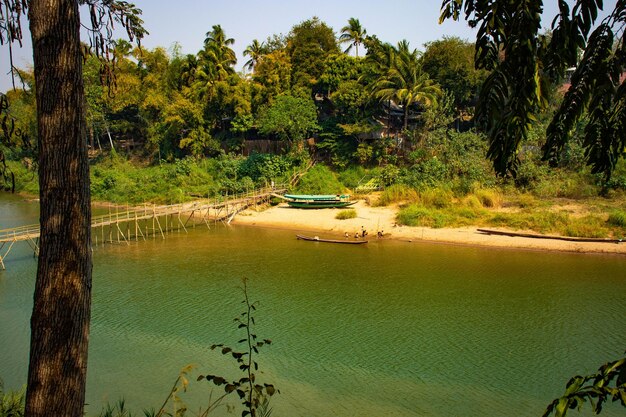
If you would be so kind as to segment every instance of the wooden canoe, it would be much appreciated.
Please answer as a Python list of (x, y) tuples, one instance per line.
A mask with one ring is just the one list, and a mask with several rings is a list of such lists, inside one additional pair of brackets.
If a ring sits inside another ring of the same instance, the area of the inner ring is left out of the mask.
[(301, 235), (296, 235), (297, 239), (302, 240), (318, 242), (332, 243), (347, 244), (365, 244), (369, 242), (366, 240), (352, 240), (348, 239), (344, 240), (324, 239), (317, 237), (318, 236), (313, 237)]
[(548, 235), (535, 234), (531, 233), (523, 233), (486, 229), (478, 228), (477, 230), (478, 232), (490, 235), (496, 235), (514, 237), (519, 237), (541, 239), (560, 240), (574, 242), (601, 243), (612, 243), (617, 244), (622, 242), (622, 239), (589, 238)]

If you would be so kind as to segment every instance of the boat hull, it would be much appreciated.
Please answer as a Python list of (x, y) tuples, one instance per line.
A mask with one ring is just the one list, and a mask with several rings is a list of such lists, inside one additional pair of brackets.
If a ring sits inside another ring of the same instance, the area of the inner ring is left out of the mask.
[(330, 243), (347, 244), (365, 244), (369, 242), (366, 240), (341, 240), (327, 239), (323, 239), (316, 237), (312, 237), (301, 235), (296, 235), (297, 239), (302, 240), (318, 242)]
[(350, 206), (356, 203), (356, 201), (289, 201), (288, 204), (290, 207), (297, 208), (310, 209), (333, 208), (341, 208)]

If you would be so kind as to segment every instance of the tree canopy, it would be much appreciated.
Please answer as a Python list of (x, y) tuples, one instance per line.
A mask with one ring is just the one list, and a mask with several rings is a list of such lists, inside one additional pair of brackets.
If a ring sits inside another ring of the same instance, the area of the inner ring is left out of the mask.
[(265, 108), (260, 114), (258, 123), (260, 132), (275, 135), (282, 140), (295, 141), (304, 139), (306, 135), (318, 130), (316, 108), (313, 102), (310, 98), (298, 97), (294, 97), (290, 95), (281, 95), (276, 97), (273, 103)]
[(316, 17), (314, 17), (293, 27), (287, 39), (287, 45), (286, 49), (291, 61), (293, 70), (292, 75), (292, 83), (296, 85), (309, 87), (314, 86), (324, 69), (324, 61), (328, 55), (339, 52), (335, 35), (333, 30), (323, 22)]
[(436, 79), (442, 89), (451, 93), (454, 99), (454, 103), (457, 108), (464, 108), (474, 105), (481, 85), (488, 73), (484, 70), (476, 70), (474, 64), (474, 44), (456, 37), (445, 37), (441, 39), (427, 43), (421, 60), (423, 69), (431, 78)]

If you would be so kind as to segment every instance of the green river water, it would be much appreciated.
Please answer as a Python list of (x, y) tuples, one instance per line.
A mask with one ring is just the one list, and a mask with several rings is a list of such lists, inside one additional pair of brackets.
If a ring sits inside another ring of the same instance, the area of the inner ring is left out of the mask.
[[(240, 278), (248, 277), (251, 297), (258, 302), (256, 333), (274, 342), (258, 356), (262, 381), (274, 383), (282, 392), (271, 400), (275, 416), (540, 416), (550, 400), (561, 394), (570, 376), (594, 372), (602, 363), (622, 356), (626, 347), (626, 257), (507, 250), (376, 240), (367, 245), (337, 245), (297, 241), (294, 232), (246, 227), (202, 226), (185, 233), (171, 233), (166, 239), (94, 248), (94, 282), (87, 393), (89, 414), (96, 414), (106, 402), (123, 398), (133, 410), (160, 406), (183, 365), (195, 364), (190, 389), (185, 398), (195, 411), (209, 395), (207, 381), (195, 382), (197, 374), (237, 375), (234, 363), (208, 347), (215, 342), (233, 345), (244, 336), (232, 322), (242, 310)], [(0, 375), (7, 388), (19, 388), (26, 381), (30, 311), (37, 263), (27, 245), (19, 242), (7, 260), (7, 270), (0, 272)], [(37, 205), (3, 195), (0, 200), (0, 228), (37, 222)], [(625, 416), (625, 409), (612, 404), (602, 416)], [(241, 415), (221, 408), (214, 415)]]

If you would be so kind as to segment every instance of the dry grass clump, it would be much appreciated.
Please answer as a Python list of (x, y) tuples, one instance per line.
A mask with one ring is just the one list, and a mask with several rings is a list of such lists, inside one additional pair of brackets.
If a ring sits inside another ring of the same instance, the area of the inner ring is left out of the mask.
[(352, 219), (357, 217), (357, 213), (355, 209), (344, 209), (339, 212), (335, 217), (336, 219), (341, 220)]
[(485, 208), (499, 208), (502, 204), (502, 197), (500, 193), (495, 190), (491, 189), (479, 189), (474, 192), (474, 194)]

